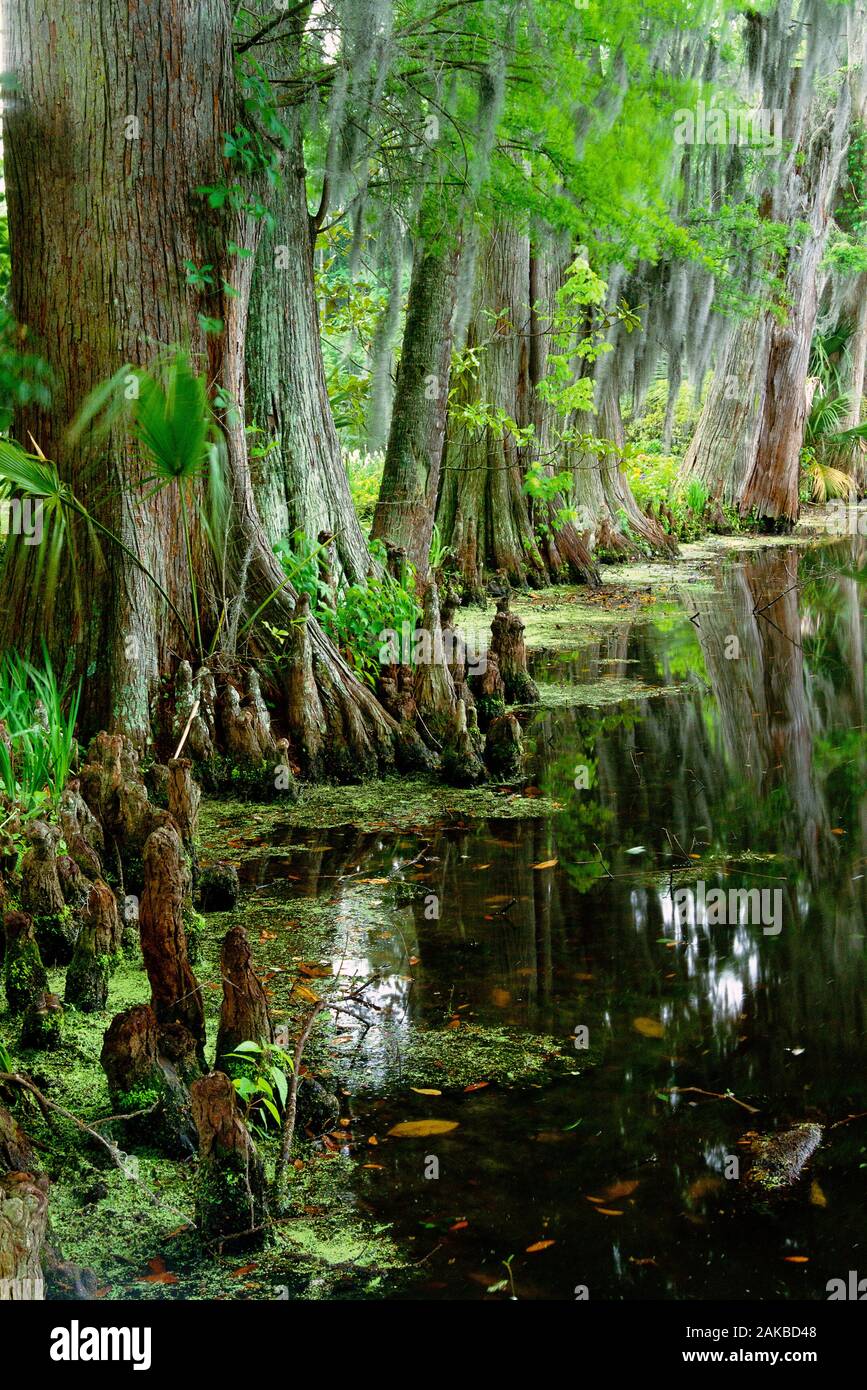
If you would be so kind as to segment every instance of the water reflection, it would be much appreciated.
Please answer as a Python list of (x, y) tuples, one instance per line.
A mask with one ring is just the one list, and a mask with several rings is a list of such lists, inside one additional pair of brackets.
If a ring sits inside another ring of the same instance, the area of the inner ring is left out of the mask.
[[(424, 839), (329, 832), (330, 849), (305, 860), (304, 876), (290, 891), (335, 893), (337, 916), (355, 924), (334, 968), (352, 977), (374, 977), (376, 1012), (399, 1026), (443, 1027), (449, 1018), (510, 1025), (570, 1040), (576, 1025), (586, 1026), (601, 1061), (589, 1072), (534, 1091), (489, 1089), (448, 1103), (461, 1127), (438, 1144), (444, 1177), (426, 1182), (417, 1145), (381, 1144), (376, 1174), (359, 1171), (362, 1200), (428, 1257), (419, 1297), (476, 1297), (500, 1278), (510, 1255), (520, 1296), (570, 1298), (579, 1283), (594, 1297), (823, 1297), (826, 1279), (845, 1274), (867, 1229), (861, 1196), (867, 1121), (829, 1127), (866, 1107), (867, 965), (864, 936), (867, 841), (863, 582), (865, 547), (861, 541), (809, 551), (778, 547), (720, 567), (714, 592), (684, 593), (679, 611), (617, 629), (575, 655), (539, 658), (545, 680), (588, 681), (610, 674), (677, 692), (603, 708), (556, 708), (528, 724), (535, 783), (562, 807), (553, 819), (433, 825)], [(745, 1130), (811, 1118), (829, 1126), (814, 1167), (819, 1195), (769, 1214), (756, 1211), (723, 1176)], [(354, 1022), (361, 1106), (381, 1132), (408, 1109), (405, 1096), (370, 1099), (394, 1070), (380, 1031)], [(779, 931), (770, 931), (743, 906), (722, 922), (707, 908), (714, 890), (758, 890), (779, 906)], [(396, 913), (359, 925), (359, 877), (404, 885), (407, 899)], [(576, 785), (576, 767), (589, 768), (589, 786)], [(556, 1242), (535, 1255), (526, 1248), (545, 1239)]]

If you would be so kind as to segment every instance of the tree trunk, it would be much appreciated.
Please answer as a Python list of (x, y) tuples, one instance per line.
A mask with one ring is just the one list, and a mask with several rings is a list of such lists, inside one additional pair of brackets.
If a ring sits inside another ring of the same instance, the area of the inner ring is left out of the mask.
[(743, 516), (754, 510), (759, 516), (792, 524), (798, 519), (800, 458), (807, 408), (805, 385), (811, 344), (817, 316), (819, 268), (827, 240), (831, 204), (846, 146), (850, 105), (848, 84), (843, 82), (837, 104), (819, 119), (817, 114), (801, 148), (803, 168), (792, 168), (787, 202), (810, 228), (789, 253), (786, 287), (789, 306), (785, 322), (770, 322), (766, 390), (756, 451), (738, 504)]
[[(578, 580), (594, 583), (599, 578), (589, 554), (571, 522), (560, 528), (551, 523), (568, 503), (556, 498), (544, 506), (545, 556), (534, 533), (530, 502), (524, 487), (525, 471), (531, 457), (531, 446), (519, 445), (510, 429), (457, 419), (450, 427), (437, 515), (443, 542), (453, 548), (458, 568), (470, 592), (479, 596), (490, 579), (518, 587), (543, 585), (566, 569)], [(501, 222), (486, 239), (477, 258), (474, 300), (465, 347), (478, 353), (478, 375), (463, 378), (459, 404), (483, 404), (508, 416), (519, 429), (534, 423), (538, 408), (533, 389), (545, 366), (538, 351), (534, 357), (535, 373), (530, 369), (533, 332), (530, 239)]]
[(730, 506), (736, 505), (755, 456), (765, 407), (769, 330), (767, 314), (758, 313), (734, 325), (729, 334), (710, 386), (696, 429), (684, 458), (681, 473), (687, 481), (694, 478), (703, 483), (711, 496)]
[(28, 915), (19, 911), (10, 910), (4, 916), (5, 942), (4, 971), (5, 975), (5, 987), (9, 1009), (13, 1013), (22, 1013), (31, 1006), (48, 987), (48, 977), (41, 959), (32, 920)]
[(401, 355), (382, 480), (372, 530), (373, 537), (403, 548), (423, 580), (426, 575), (439, 483), (447, 414), (454, 317), (460, 250), (418, 245), (414, 257)]
[(25, 1172), (10, 1172), (0, 1178), (0, 1300), (42, 1300), (44, 1296), (41, 1257), (48, 1219), (48, 1198), (49, 1178), (44, 1174), (37, 1177)]
[(246, 357), (250, 421), (265, 433), (254, 440), (258, 448), (277, 444), (251, 465), (258, 504), (269, 540), (274, 541), (299, 529), (314, 543), (322, 530), (333, 534), (340, 571), (351, 584), (364, 578), (370, 563), (367, 546), (355, 512), (326, 387), (313, 268), (314, 222), (308, 210), (304, 161), (297, 119), (292, 117), (293, 143), (285, 159), (283, 187), (278, 193), (275, 230), (262, 236), (252, 283)]
[(190, 1095), (175, 1066), (160, 1050), (160, 1029), (154, 1011), (148, 1005), (137, 1005), (116, 1016), (104, 1035), (100, 1061), (106, 1076), (111, 1103), (116, 1112), (135, 1116), (124, 1123), (131, 1141), (155, 1145), (172, 1157), (188, 1158), (195, 1153), (197, 1134), (193, 1120)]
[[(147, 470), (139, 451), (120, 427), (101, 443), (86, 440), (72, 448), (63, 435), (92, 389), (114, 375), (123, 363), (148, 364), (162, 345), (189, 343), (194, 354), (208, 355), (197, 312), (204, 307), (186, 287), (185, 263), (226, 266), (213, 216), (194, 189), (223, 182), (222, 133), (235, 125), (230, 14), (222, 0), (155, 0), (147, 5), (108, 0), (60, 9), (44, 0), (24, 0), (6, 5), (7, 63), (20, 84), (4, 116), (4, 154), (12, 261), (11, 307), (50, 362), (55, 381), (51, 408), (29, 404), (16, 412), (15, 435), (29, 449), (31, 436), (96, 518), (123, 539), (159, 580), (191, 627), (191, 598), (182, 546), (177, 489), (163, 489), (146, 502), (133, 499)], [(149, 700), (173, 653), (185, 644), (178, 623), (139, 568), (106, 542), (100, 563), (95, 547), (80, 533), (74, 558), (67, 546), (52, 606), (32, 601), (41, 547), (6, 546), (0, 606), (0, 644), (38, 655), (43, 633), (59, 670), (72, 646), (77, 670), (87, 673), (82, 711), (92, 726), (120, 727), (143, 740), (149, 728)], [(214, 301), (205, 312), (232, 319), (232, 308)]]
[(120, 952), (121, 938), (121, 927), (114, 895), (106, 883), (99, 880), (91, 889), (73, 956), (66, 975), (65, 1000), (83, 1012), (94, 1012), (104, 1009), (107, 1001), (110, 976)]
[(217, 1040), (215, 1065), (224, 1067), (226, 1055), (234, 1050), (241, 1042), (250, 1041), (261, 1044), (273, 1042), (273, 1033), (265, 992), (252, 966), (251, 951), (246, 932), (242, 926), (235, 926), (227, 933), (223, 941), (220, 958), (223, 996)]
[[(160, 345), (186, 343), (212, 383), (235, 404), (223, 417), (231, 530), (223, 561), (211, 554), (192, 508), (190, 549), (198, 582), (204, 642), (218, 631), (226, 643), (245, 612), (253, 616), (272, 600), (266, 616), (277, 628), (290, 626), (296, 603), (258, 512), (247, 456), (244, 351), (253, 261), (229, 253), (231, 242), (255, 252), (262, 223), (239, 214), (210, 211), (194, 189), (237, 179), (222, 156), (223, 133), (236, 124), (230, 9), (220, 0), (159, 0), (130, 9), (125, 0), (104, 0), (57, 15), (43, 0), (8, 6), (9, 62), (21, 83), (4, 125), (15, 314), (47, 353), (58, 381), (52, 409), (22, 408), (15, 421), (16, 437), (27, 442), (29, 431), (98, 520), (121, 536), (158, 579), (192, 630), (192, 592), (174, 486), (139, 501), (148, 464), (119, 425), (98, 445), (87, 439), (73, 448), (63, 439), (67, 424), (93, 387), (113, 376), (124, 362), (150, 364)], [(83, 723), (90, 728), (109, 725), (144, 743), (160, 677), (173, 674), (178, 656), (194, 656), (182, 628), (141, 570), (106, 540), (100, 565), (96, 549), (82, 533), (73, 558), (67, 547), (52, 608), (33, 601), (40, 547), (7, 546), (0, 586), (0, 643), (38, 654), (43, 633), (59, 669), (68, 656), (86, 677)], [(311, 619), (306, 623), (316, 697), (297, 715), (306, 736), (324, 751), (318, 765), (360, 775), (394, 763), (398, 728)], [(215, 284), (229, 287), (201, 294), (186, 285), (186, 263), (212, 265)], [(274, 638), (258, 627), (246, 639), (254, 659), (274, 649)], [(220, 593), (236, 596), (232, 622), (221, 623)], [(220, 319), (223, 331), (205, 334), (200, 316)]]
[(236, 1247), (260, 1244), (264, 1236), (264, 1227), (267, 1216), (264, 1169), (238, 1109), (235, 1091), (230, 1080), (224, 1073), (217, 1071), (194, 1082), (191, 1092), (194, 1117), (199, 1137), (199, 1166), (196, 1197), (196, 1223), (202, 1239), (221, 1248), (224, 1242)]
[[(163, 1033), (185, 1030), (195, 1042), (194, 1052), (204, 1068), (205, 1021), (202, 994), (189, 962), (183, 911), (189, 900), (190, 880), (178, 834), (170, 827), (163, 827), (149, 836), (144, 853), (144, 884), (139, 913), (142, 953), (152, 992), (151, 1005)], [(167, 1045), (167, 1037), (161, 1037), (161, 1045), (172, 1059), (181, 1063), (174, 1046)], [(185, 1039), (177, 1040), (182, 1052), (186, 1052)]]
[[(578, 454), (573, 463), (573, 503), (591, 529), (597, 550), (624, 557), (635, 554), (637, 540), (656, 552), (669, 553), (677, 550), (676, 540), (664, 531), (660, 524), (643, 513), (634, 499), (629, 483), (620, 465), (618, 453), (585, 453)], [(586, 415), (580, 424), (583, 429), (614, 445), (616, 451), (623, 451), (625, 438), (620, 409), (616, 376), (613, 369), (598, 387), (601, 397), (596, 415)]]
[[(763, 216), (789, 224), (803, 223), (783, 263), (785, 319), (769, 310), (733, 323), (694, 437), (684, 461), (683, 474), (701, 479), (716, 497), (738, 507), (743, 516), (754, 510), (760, 517), (789, 526), (797, 519), (800, 458), (807, 407), (805, 385), (811, 343), (816, 321), (821, 260), (825, 249), (834, 194), (846, 148), (851, 99), (849, 81), (839, 79), (838, 64), (846, 58), (841, 36), (845, 13), (814, 4), (798, 17), (815, 28), (810, 64), (799, 63), (793, 72), (795, 38), (783, 41), (779, 61), (764, 72), (764, 105), (782, 107), (785, 151), (777, 161), (777, 179), (764, 189), (760, 201)], [(760, 24), (786, 25), (786, 13), (779, 11)], [(828, 99), (831, 76), (836, 84), (836, 98)], [(759, 279), (752, 289), (766, 293)]]

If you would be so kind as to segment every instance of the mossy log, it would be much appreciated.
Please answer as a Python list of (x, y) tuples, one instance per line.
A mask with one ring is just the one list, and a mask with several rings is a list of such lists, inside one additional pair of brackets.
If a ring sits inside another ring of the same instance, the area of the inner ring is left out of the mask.
[(66, 974), (65, 999), (68, 1004), (73, 1004), (83, 1012), (94, 1012), (104, 1009), (107, 1001), (110, 976), (120, 954), (122, 929), (114, 894), (105, 882), (99, 881), (92, 886), (84, 913), (72, 960)]
[(4, 916), (5, 945), (4, 980), (7, 999), (11, 1013), (24, 1013), (48, 987), (48, 977), (40, 955), (32, 920), (28, 914), (11, 909)]
[(36, 1176), (28, 1172), (12, 1171), (0, 1176), (0, 1301), (37, 1301), (45, 1298), (42, 1272), (42, 1252), (47, 1228), (49, 1178), (43, 1174)]
[(189, 962), (183, 914), (190, 898), (190, 877), (177, 831), (170, 825), (155, 830), (146, 842), (143, 859), (144, 885), (139, 908), (139, 926), (142, 951), (152, 993), (151, 1004), (161, 1029), (179, 1024), (194, 1040), (196, 1056), (204, 1069), (205, 1020), (202, 994)]
[(105, 1033), (100, 1058), (107, 1079), (112, 1108), (116, 1113), (133, 1114), (137, 1111), (151, 1112), (125, 1122), (127, 1131), (133, 1141), (154, 1143), (171, 1157), (187, 1158), (196, 1152), (197, 1140), (189, 1093), (172, 1062), (160, 1050), (160, 1031), (156, 1016), (148, 1005), (137, 1005), (116, 1016)]
[(528, 674), (523, 622), (519, 616), (509, 611), (509, 595), (505, 594), (498, 600), (496, 613), (491, 626), (492, 639), (491, 648), (497, 659), (498, 668), (504, 684), (505, 698), (508, 703), (533, 704), (540, 702), (538, 687)]
[(231, 1081), (225, 1073), (217, 1071), (194, 1082), (191, 1089), (193, 1113), (199, 1138), (199, 1165), (196, 1187), (196, 1223), (204, 1242), (219, 1246), (246, 1247), (262, 1244), (267, 1217), (266, 1186), (264, 1167), (238, 1109), (236, 1093)]
[(745, 1177), (747, 1187), (753, 1194), (770, 1197), (790, 1192), (798, 1183), (807, 1164), (822, 1142), (823, 1127), (813, 1122), (803, 1122), (789, 1129), (768, 1135), (752, 1135), (750, 1149), (753, 1161)]
[(216, 1065), (225, 1066), (225, 1057), (243, 1041), (253, 1041), (261, 1044), (273, 1042), (273, 1029), (264, 990), (252, 967), (251, 949), (245, 928), (236, 925), (225, 935), (221, 950), (221, 973), (223, 984), (223, 995), (216, 1049)]

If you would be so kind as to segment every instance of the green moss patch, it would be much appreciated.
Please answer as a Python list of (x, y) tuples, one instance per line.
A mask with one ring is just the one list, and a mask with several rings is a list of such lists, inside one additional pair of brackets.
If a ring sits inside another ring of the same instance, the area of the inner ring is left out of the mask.
[(566, 1059), (562, 1052), (562, 1041), (550, 1036), (530, 1033), (517, 1029), (461, 1023), (457, 1028), (426, 1029), (416, 1026), (380, 1025), (382, 1072), (376, 1076), (377, 1089), (393, 1090), (414, 1087), (460, 1090), (483, 1083), (505, 1086), (536, 1085), (551, 1080), (559, 1071), (576, 1069), (576, 1057), (586, 1065), (590, 1064), (590, 1053), (575, 1054)]

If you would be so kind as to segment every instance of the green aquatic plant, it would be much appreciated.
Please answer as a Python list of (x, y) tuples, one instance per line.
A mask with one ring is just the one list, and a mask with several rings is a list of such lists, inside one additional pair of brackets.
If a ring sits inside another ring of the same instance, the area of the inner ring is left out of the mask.
[(78, 748), (75, 733), (81, 694), (81, 681), (74, 685), (57, 678), (45, 644), (41, 666), (34, 665), (14, 651), (4, 653), (0, 662), (0, 724), (7, 737), (0, 736), (0, 784), (8, 802), (22, 809), (26, 815), (35, 814), (46, 805), (56, 805), (77, 756)]
[(293, 1070), (292, 1060), (280, 1049), (250, 1040), (242, 1042), (232, 1051), (224, 1055), (223, 1060), (228, 1062), (233, 1085), (242, 1103), (244, 1121), (252, 1127), (267, 1130), (269, 1117), (279, 1126), (281, 1122), (281, 1110), (285, 1107), (289, 1092), (288, 1072)]

